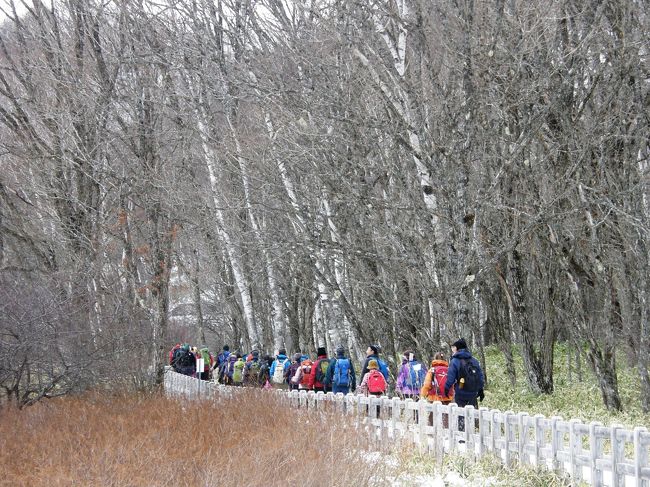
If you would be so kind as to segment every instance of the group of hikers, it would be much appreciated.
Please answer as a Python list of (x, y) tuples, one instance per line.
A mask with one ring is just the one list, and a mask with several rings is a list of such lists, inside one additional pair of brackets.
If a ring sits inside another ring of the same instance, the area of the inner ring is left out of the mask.
[[(381, 348), (377, 345), (369, 345), (360, 371), (361, 382), (357, 384), (357, 376), (351, 359), (346, 356), (344, 347), (338, 347), (331, 359), (324, 347), (318, 347), (316, 360), (307, 355), (297, 351), (290, 359), (285, 350), (281, 348), (275, 357), (254, 350), (246, 355), (230, 351), (226, 344), (216, 358), (205, 348), (198, 349), (189, 345), (178, 343), (169, 351), (169, 362), (176, 372), (206, 380), (215, 380), (225, 385), (329, 392), (346, 394), (350, 392), (376, 396), (387, 395), (391, 378), (388, 366), (380, 357)], [(478, 400), (483, 401), (484, 376), (480, 364), (467, 348), (466, 341), (461, 338), (451, 345), (452, 358), (448, 362), (443, 352), (437, 352), (428, 367), (416, 359), (415, 353), (409, 350), (402, 353), (402, 361), (398, 368), (394, 386), (395, 391), (401, 398), (422, 399), (448, 404), (453, 401), (460, 407), (471, 405), (478, 408)], [(196, 373), (198, 359), (203, 359), (203, 370)]]

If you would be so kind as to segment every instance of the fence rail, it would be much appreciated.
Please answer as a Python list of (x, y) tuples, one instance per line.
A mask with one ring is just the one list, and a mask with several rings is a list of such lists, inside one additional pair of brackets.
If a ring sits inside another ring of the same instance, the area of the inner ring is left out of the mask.
[[(400, 440), (411, 442), (421, 451), (433, 455), (439, 463), (446, 453), (462, 453), (474, 459), (492, 453), (509, 467), (515, 462), (527, 465), (543, 466), (561, 474), (569, 474), (574, 481), (583, 481), (594, 486), (629, 487), (650, 487), (650, 433), (643, 426), (628, 430), (619, 425), (605, 426), (597, 422), (586, 423), (573, 419), (568, 421), (558, 416), (548, 418), (542, 415), (531, 416), (526, 413), (504, 412), (481, 407), (477, 410), (472, 407), (459, 408), (454, 404), (433, 403), (384, 397), (291, 391), (282, 393), (293, 407), (326, 410), (338, 410), (355, 418), (357, 423), (374, 426), (378, 436), (388, 442)], [(164, 385), (166, 393), (206, 399), (220, 394), (235, 395), (238, 388), (228, 387), (182, 375), (167, 368)], [(459, 418), (465, 425), (464, 431), (459, 430)]]

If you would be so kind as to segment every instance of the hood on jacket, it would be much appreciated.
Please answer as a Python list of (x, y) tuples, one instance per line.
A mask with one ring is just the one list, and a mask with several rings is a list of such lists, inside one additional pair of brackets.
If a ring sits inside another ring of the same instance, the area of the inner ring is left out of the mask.
[(280, 361), (282, 362), (286, 360), (287, 358), (288, 357), (284, 354), (278, 354), (276, 358)]
[(470, 351), (466, 349), (459, 349), (451, 358), (466, 359), (472, 358), (472, 355)]
[(447, 366), (448, 368), (448, 362), (444, 360), (437, 360), (433, 359), (431, 363), (431, 367), (442, 366)]

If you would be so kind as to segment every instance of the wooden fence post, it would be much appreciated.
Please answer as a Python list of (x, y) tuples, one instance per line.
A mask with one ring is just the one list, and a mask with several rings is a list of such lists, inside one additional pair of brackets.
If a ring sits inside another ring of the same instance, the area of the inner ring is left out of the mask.
[(591, 422), (589, 425), (590, 460), (591, 478), (591, 485), (595, 487), (601, 487), (603, 484), (603, 474), (602, 470), (598, 468), (598, 461), (602, 455), (602, 441), (598, 438), (596, 428), (603, 425), (598, 422)]
[(447, 411), (448, 406), (443, 405), (441, 402), (437, 401), (433, 403), (432, 421), (433, 425), (433, 430), (434, 452), (438, 466), (441, 467), (444, 455), (445, 444), (447, 437), (447, 433), (443, 427), (442, 418), (442, 410)]
[(512, 457), (511, 453), (510, 444), (512, 437), (512, 429), (510, 417), (514, 414), (512, 411), (507, 411), (503, 413), (504, 429), (505, 451), (505, 464), (508, 468), (512, 466)]
[(560, 464), (557, 453), (558, 453), (560, 440), (560, 434), (561, 434), (558, 430), (558, 423), (562, 421), (562, 417), (558, 416), (553, 416), (551, 419), (551, 462), (553, 471), (558, 475), (563, 469)]
[(497, 445), (497, 441), (498, 441), (501, 435), (501, 427), (497, 422), (496, 417), (501, 414), (500, 410), (496, 409), (491, 411), (490, 418), (491, 438), (492, 448), (492, 452), (498, 457), (500, 462), (502, 461), (500, 450)]
[(625, 441), (619, 439), (618, 431), (622, 429), (621, 425), (616, 424), (611, 426), (611, 433), (610, 437), (611, 447), (612, 480), (612, 487), (623, 487), (625, 483), (624, 475), (619, 472), (618, 465), (624, 458)]
[(582, 478), (582, 467), (577, 465), (577, 457), (580, 453), (582, 449), (582, 436), (578, 431), (577, 426), (581, 424), (581, 421), (577, 419), (571, 419), (569, 423), (570, 424), (569, 439), (570, 446), (569, 446), (571, 469), (571, 475), (574, 481), (578, 483)]
[(464, 438), (466, 446), (466, 450), (465, 455), (472, 459), (475, 459), (476, 455), (474, 444), (475, 422), (475, 415), (474, 415), (477, 410), (472, 405), (468, 405), (463, 408), (465, 417), (465, 425)]
[(485, 440), (486, 434), (487, 424), (485, 415), (490, 413), (487, 407), (480, 407), (478, 413), (479, 424), (478, 445), (478, 456), (481, 457), (484, 455), (486, 448)]
[(457, 447), (456, 442), (456, 433), (458, 429), (458, 423), (457, 410), (459, 409), (455, 403), (451, 403), (447, 406), (449, 410), (448, 420), (449, 432), (449, 452), (454, 453)]
[(418, 403), (418, 413), (417, 417), (419, 434), (419, 445), (421, 453), (428, 453), (428, 436), (426, 431), (428, 423), (428, 414), (426, 410), (427, 404), (426, 399), (421, 399)]
[(648, 448), (642, 443), (642, 434), (647, 432), (647, 429), (643, 427), (636, 427), (633, 432), (634, 450), (635, 475), (636, 487), (647, 487), (650, 483), (647, 479), (642, 479), (642, 469), (648, 467)]
[(540, 414), (536, 414), (534, 417), (535, 433), (535, 441), (534, 448), (535, 464), (538, 468), (542, 465), (546, 466), (546, 463), (542, 453), (542, 449), (545, 444), (545, 434), (543, 426), (543, 422), (545, 419), (544, 415)]
[(518, 424), (518, 458), (519, 462), (523, 465), (528, 465), (530, 462), (530, 457), (526, 451), (526, 446), (528, 435), (528, 426), (527, 421), (529, 416), (526, 412), (521, 412), (517, 414)]

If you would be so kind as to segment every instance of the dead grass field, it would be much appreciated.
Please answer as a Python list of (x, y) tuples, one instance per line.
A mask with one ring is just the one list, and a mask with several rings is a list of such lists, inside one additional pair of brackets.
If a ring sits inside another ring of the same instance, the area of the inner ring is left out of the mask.
[(0, 408), (0, 485), (23, 486), (86, 486), (344, 486), (383, 485), (390, 474), (384, 462), (369, 462), (367, 452), (371, 448), (363, 433), (357, 433), (351, 424), (338, 417), (308, 413), (283, 406), (268, 392), (247, 389), (235, 400), (184, 402), (157, 394), (90, 394), (47, 401), (22, 410)]

